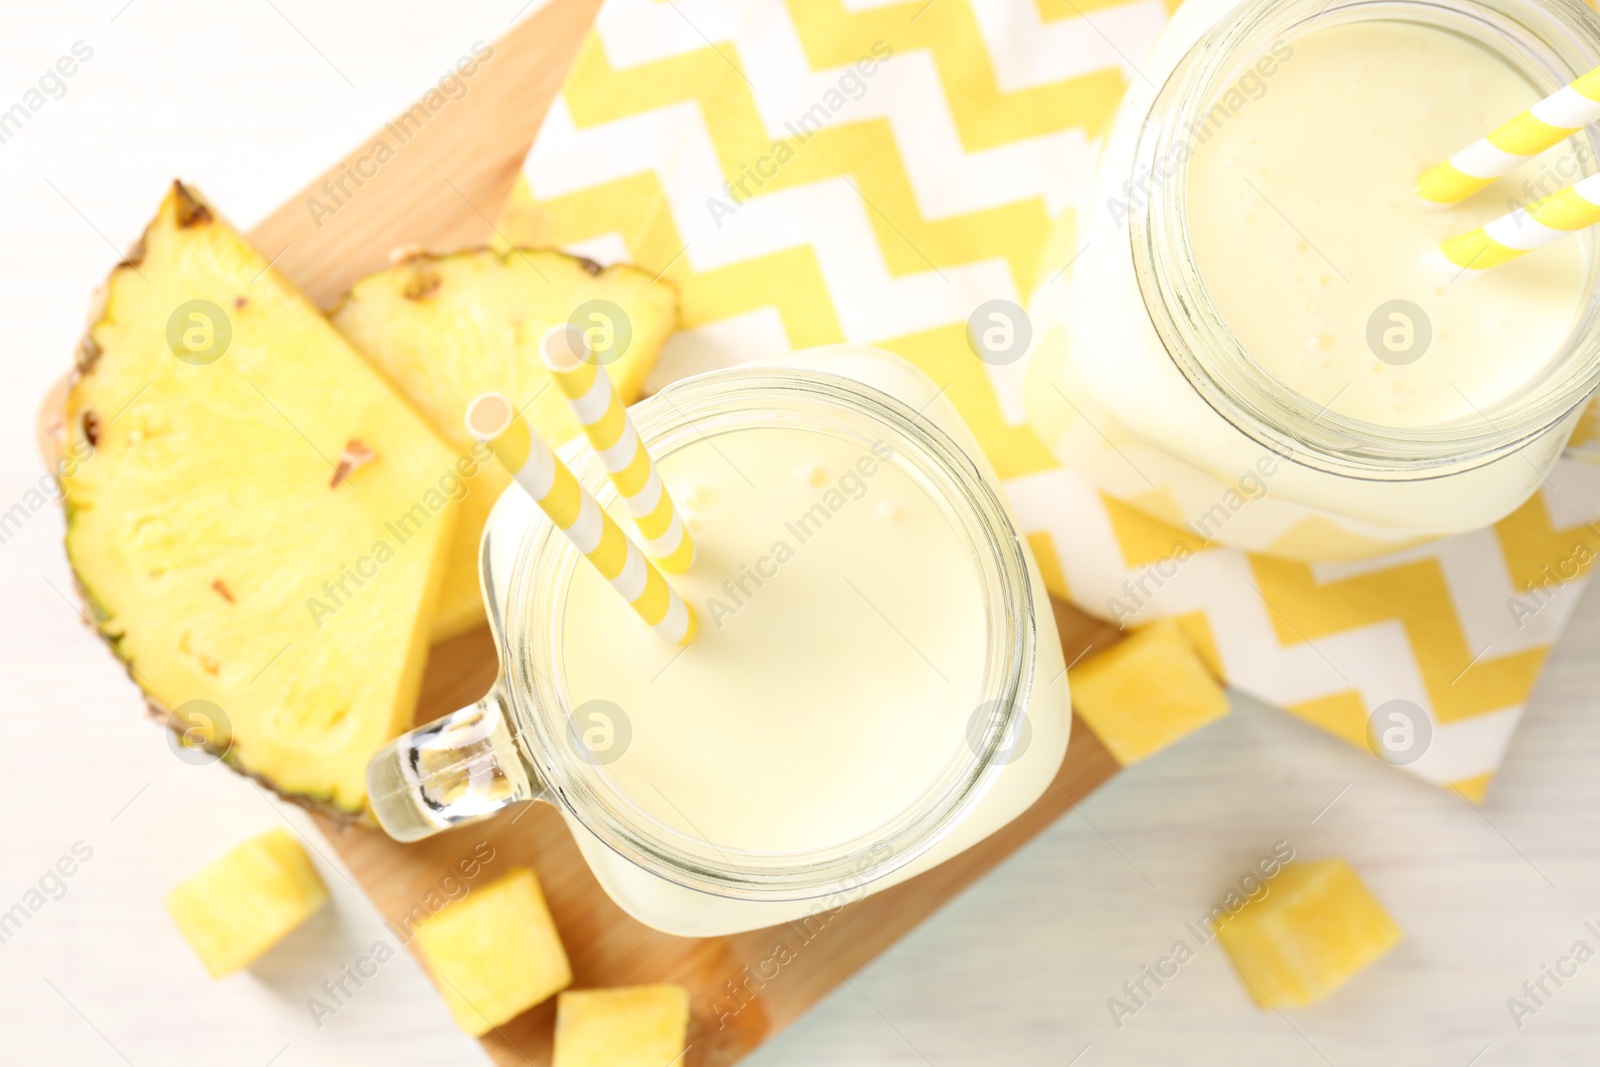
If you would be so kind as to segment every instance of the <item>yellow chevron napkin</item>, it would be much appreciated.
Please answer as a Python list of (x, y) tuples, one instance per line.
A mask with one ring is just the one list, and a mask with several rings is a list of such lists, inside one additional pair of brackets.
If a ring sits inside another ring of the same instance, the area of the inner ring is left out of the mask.
[[(1126, 86), (1169, 14), (1161, 0), (608, 0), (524, 167), (525, 182), (500, 226), (503, 237), (658, 270), (680, 287), (685, 328), (669, 342), (651, 384), (801, 347), (848, 341), (878, 345), (914, 362), (947, 390), (1003, 479), (1053, 592), (1103, 616), (1125, 588), (1143, 589), (1131, 622), (1177, 616), (1229, 683), (1364, 746), (1374, 731), (1406, 742), (1387, 758), (1423, 778), (1480, 799), (1600, 542), (1600, 464), (1564, 461), (1548, 489), (1495, 528), (1357, 563), (1309, 565), (1208, 546), (1097, 491), (1057, 463), (1024, 421), (1022, 383), (1028, 359), (998, 366), (975, 357), (965, 335), (969, 315), (990, 299), (1055, 309), (1064, 306), (1077, 203), (1086, 195), (1102, 135)], [(1170, 577), (1166, 561), (1180, 540), (1192, 556)], [(1056, 325), (1036, 310), (1035, 341)]]

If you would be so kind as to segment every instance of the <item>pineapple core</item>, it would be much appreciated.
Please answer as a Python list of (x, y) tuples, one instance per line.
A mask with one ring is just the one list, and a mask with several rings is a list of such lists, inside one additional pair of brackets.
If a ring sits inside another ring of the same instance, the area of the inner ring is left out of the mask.
[(1139, 630), (1118, 645), (1084, 660), (1069, 673), (1069, 684), (1074, 709), (1122, 766), (1126, 766), (1145, 758), (1228, 713), (1228, 698), (1177, 623), (1164, 619)]
[(1291, 862), (1269, 884), (1269, 894), (1250, 903), (1218, 928), (1218, 937), (1253, 999), (1263, 1007), (1306, 1006), (1322, 1000), (1399, 943), (1404, 935), (1345, 861)]
[(328, 900), (327, 891), (300, 844), (285, 829), (273, 829), (239, 845), (173, 889), (165, 899), (167, 909), (182, 934), (214, 979), (248, 966), (297, 927)]
[(571, 966), (533, 871), (519, 867), (440, 911), (417, 929), (416, 943), (457, 1024), (468, 1033), (478, 1037), (571, 985)]
[(558, 1000), (553, 1067), (678, 1067), (686, 1042), (690, 1010), (687, 990), (678, 985), (650, 985), (611, 989), (564, 992)]

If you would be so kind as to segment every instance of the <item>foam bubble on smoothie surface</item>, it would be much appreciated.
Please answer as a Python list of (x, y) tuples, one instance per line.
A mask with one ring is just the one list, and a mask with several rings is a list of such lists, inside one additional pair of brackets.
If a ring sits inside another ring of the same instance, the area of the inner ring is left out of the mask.
[(1449, 212), (1425, 206), (1415, 192), (1417, 175), (1544, 95), (1502, 59), (1463, 37), (1411, 22), (1375, 21), (1320, 29), (1290, 43), (1294, 54), (1195, 149), (1188, 171), (1190, 233), (1200, 275), (1224, 320), (1254, 360), (1316, 407), (1390, 427), (1414, 427), (1475, 420), (1538, 376), (1569, 333), (1583, 299), (1589, 241), (1570, 239), (1513, 263), (1467, 276), (1436, 253), (1442, 241), (1507, 212), (1507, 198), (1527, 199), (1522, 183), (1545, 174), (1534, 162)]

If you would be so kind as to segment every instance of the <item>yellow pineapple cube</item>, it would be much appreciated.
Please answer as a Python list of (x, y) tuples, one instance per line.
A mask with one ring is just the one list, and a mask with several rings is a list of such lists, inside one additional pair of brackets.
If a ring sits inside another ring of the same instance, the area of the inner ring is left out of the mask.
[(688, 992), (683, 986), (662, 984), (609, 989), (563, 992), (558, 1001), (553, 1067), (677, 1067), (686, 1045), (690, 1009)]
[(215, 979), (248, 966), (324, 904), (329, 895), (301, 845), (284, 829), (273, 829), (239, 845), (173, 889), (165, 899), (165, 906), (182, 934)]
[(570, 964), (534, 872), (525, 868), (517, 868), (441, 910), (417, 929), (416, 942), (457, 1025), (477, 1037), (504, 1023), (571, 984)]
[(1124, 767), (1141, 760), (1229, 712), (1227, 694), (1211, 675), (1190, 640), (1173, 620), (1162, 620), (1141, 629), (1108, 650), (1089, 657), (1069, 672), (1069, 686), (1074, 709)]
[(1397, 945), (1404, 935), (1348, 864), (1341, 860), (1290, 863), (1268, 884), (1268, 894), (1251, 902), (1219, 926), (1218, 937), (1253, 999), (1263, 1007), (1304, 1006), (1320, 1001)]

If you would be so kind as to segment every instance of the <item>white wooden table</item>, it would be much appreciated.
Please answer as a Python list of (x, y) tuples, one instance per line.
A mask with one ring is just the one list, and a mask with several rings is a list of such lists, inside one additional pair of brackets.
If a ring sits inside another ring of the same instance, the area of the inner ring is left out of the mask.
[[(1337, 1064), (1559, 1064), (1596, 1062), (1600, 1039), (1600, 961), (1586, 964), (1517, 1029), (1505, 1002), (1582, 939), (1599, 951), (1600, 839), (1599, 601), (1588, 597), (1554, 658), (1483, 811), (1411, 781), (1293, 719), (1241, 700), (1230, 719), (1122, 776), (845, 986), (751, 1061), (752, 1065)], [(17, 903), (76, 841), (93, 854), (0, 950), (0, 1061), (32, 1064), (485, 1064), (476, 1044), (455, 1031), (421, 971), (402, 954), (319, 1029), (304, 1003), (379, 936), (380, 919), (344, 879), (324, 865), (336, 903), (252, 972), (210, 983), (165, 916), (160, 899), (171, 885), (226, 845), (297, 815), (217, 766), (194, 768), (172, 757), (119, 667), (78, 622), (62, 550), (60, 509), (49, 505), (1, 544), (0, 726), (0, 913)], [(246, 228), (413, 97), (471, 42), (500, 35), (522, 0), (315, 2), (311, 0), (97, 0), (49, 5), (8, 0), (0, 9), (0, 112), (82, 40), (94, 54), (0, 149), (0, 323), (0, 512), (23, 499), (43, 472), (33, 450), (33, 413), (42, 390), (67, 367), (92, 290), (148, 218), (173, 175), (193, 181)], [(1188, 933), (1186, 927), (1280, 839), (1301, 855), (1348, 857), (1408, 932), (1404, 945), (1325, 1006), (1281, 1017), (1252, 1008), (1215, 944), (1204, 949), (1118, 1030), (1105, 1002)]]

